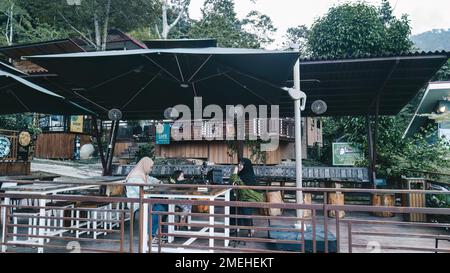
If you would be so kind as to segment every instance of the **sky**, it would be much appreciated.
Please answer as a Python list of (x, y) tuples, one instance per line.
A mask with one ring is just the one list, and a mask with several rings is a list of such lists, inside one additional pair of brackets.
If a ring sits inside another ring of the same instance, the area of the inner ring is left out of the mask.
[[(278, 30), (275, 36), (276, 41), (275, 47), (282, 43), (284, 34), (289, 27), (303, 25), (311, 26), (315, 19), (325, 14), (330, 7), (337, 4), (347, 2), (355, 2), (358, 0), (257, 0), (255, 4), (248, 0), (235, 0), (236, 10), (238, 17), (243, 18), (253, 9), (270, 16)], [(412, 34), (419, 34), (434, 29), (450, 29), (450, 0), (389, 0), (394, 8), (395, 7), (394, 13), (398, 16), (407, 13), (411, 21), (412, 29)], [(191, 0), (190, 13), (191, 18), (198, 19), (201, 17), (201, 8), (205, 0)], [(365, 0), (378, 6), (382, 0)]]

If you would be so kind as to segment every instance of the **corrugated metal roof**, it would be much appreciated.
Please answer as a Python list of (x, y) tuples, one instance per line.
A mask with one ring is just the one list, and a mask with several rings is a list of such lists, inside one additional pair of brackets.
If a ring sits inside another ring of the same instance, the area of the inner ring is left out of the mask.
[(447, 55), (450, 59), (450, 52), (442, 50), (444, 51), (415, 51), (407, 52), (399, 54), (362, 54), (358, 55), (332, 56), (321, 56), (305, 57), (301, 58), (301, 62), (309, 63), (313, 62), (324, 61), (341, 61), (346, 60), (369, 59), (382, 59), (396, 57), (421, 57), (426, 56), (443, 55)]
[(80, 52), (86, 51), (79, 46), (71, 39), (62, 39), (56, 40), (43, 42), (23, 44), (5, 47), (0, 47), (0, 54), (2, 54), (8, 58), (15, 59), (15, 60), (19, 59), (23, 56), (49, 54), (58, 54)]
[[(308, 97), (306, 110), (303, 115), (310, 116), (316, 116), (311, 110), (312, 103), (317, 100), (324, 100), (328, 105), (328, 110), (325, 116), (358, 116), (376, 113), (376, 99), (380, 95), (380, 115), (397, 115), (430, 80), (447, 61), (450, 54), (444, 51), (442, 52), (419, 52), (396, 55), (381, 56), (377, 55), (369, 55), (365, 58), (309, 58), (301, 60), (301, 87)], [(284, 116), (292, 116), (294, 112), (293, 104), (287, 94), (283, 94), (281, 101), (281, 111)], [(292, 79), (289, 84), (292, 85)]]
[(427, 114), (432, 114), (436, 112), (437, 105), (442, 99), (450, 97), (450, 82), (434, 82), (430, 83), (419, 106), (404, 135), (404, 137), (410, 137), (419, 132), (421, 128), (429, 122), (433, 122), (429, 118), (422, 115)]

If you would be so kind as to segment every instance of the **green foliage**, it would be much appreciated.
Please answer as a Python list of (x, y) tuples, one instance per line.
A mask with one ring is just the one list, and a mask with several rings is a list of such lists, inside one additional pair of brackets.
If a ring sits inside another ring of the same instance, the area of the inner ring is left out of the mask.
[(138, 151), (135, 153), (136, 162), (139, 162), (142, 158), (146, 157), (153, 158), (155, 157), (155, 145), (152, 143), (148, 143), (150, 144), (147, 144), (140, 146)]
[(308, 45), (313, 56), (330, 56), (334, 57), (351, 56), (357, 56), (367, 54), (397, 54), (409, 51), (413, 43), (408, 39), (411, 32), (408, 16), (404, 15), (399, 19), (394, 16), (388, 1), (383, 0), (381, 7), (377, 8), (364, 2), (350, 3), (346, 3), (338, 6), (332, 7), (324, 17), (317, 19), (313, 25), (309, 34)]
[(303, 56), (305, 56), (309, 55), (307, 46), (307, 42), (309, 37), (309, 32), (308, 28), (304, 25), (300, 25), (300, 26), (288, 28), (288, 29), (284, 37), (285, 41), (283, 45), (285, 47), (289, 47), (293, 45), (298, 45), (301, 52)]
[[(261, 144), (263, 144), (263, 142), (259, 140), (245, 140), (244, 143), (245, 147), (249, 148), (250, 153), (250, 157), (249, 159), (255, 164), (266, 164), (267, 160), (267, 152), (261, 150)], [(227, 141), (227, 146), (228, 156), (231, 157), (237, 155), (238, 151), (237, 142), (235, 141)]]
[[(449, 144), (442, 139), (438, 139), (436, 130), (432, 127), (427, 128), (412, 138), (403, 139), (403, 134), (407, 125), (406, 120), (400, 115), (396, 117), (380, 117), (377, 146), (377, 176), (386, 178), (392, 183), (398, 181), (402, 175), (414, 175), (406, 170), (417, 170), (431, 172), (439, 172), (450, 167), (450, 162), (448, 158), (450, 154)], [(331, 164), (331, 143), (344, 135), (345, 140), (363, 148), (367, 156), (368, 154), (368, 147), (366, 123), (365, 118), (357, 117), (348, 117), (344, 118), (326, 118), (323, 123), (324, 125), (324, 156), (323, 161)], [(361, 166), (368, 166), (369, 163), (367, 159), (357, 164)]]
[[(317, 20), (308, 33), (308, 45), (312, 56), (326, 56), (335, 57), (382, 54), (400, 54), (410, 51), (412, 44), (409, 39), (410, 29), (408, 18), (404, 15), (399, 19), (394, 16), (388, 1), (384, 0), (379, 8), (363, 2), (343, 4), (330, 9), (327, 15)], [(401, 175), (407, 175), (406, 169), (413, 169), (425, 171), (437, 171), (449, 167), (447, 158), (449, 153), (448, 146), (440, 140), (431, 141), (431, 135), (436, 135), (436, 131), (427, 131), (410, 139), (403, 139), (403, 134), (421, 98), (420, 93), (397, 117), (381, 117), (379, 121), (379, 127), (376, 146), (377, 152), (377, 173), (379, 177), (387, 178), (392, 182), (397, 181)], [(325, 118), (323, 122), (324, 126), (324, 156), (322, 160), (331, 165), (332, 143), (338, 140), (345, 140), (363, 148), (368, 156), (367, 126), (365, 117), (345, 117), (343, 118)], [(368, 166), (368, 159), (360, 163), (361, 166)]]
[[(128, 1), (117, 0), (81, 0), (81, 5), (76, 5), (72, 6), (68, 5), (67, 0), (57, 0), (53, 1), (41, 0), (17, 0), (23, 3), (27, 11), (32, 18), (39, 18), (39, 22), (43, 24), (77, 37), (81, 35), (86, 39), (93, 43), (99, 45), (97, 38), (101, 39), (104, 37), (98, 37), (98, 34), (103, 34), (104, 27), (111, 28), (117, 28), (126, 32), (141, 28), (153, 22), (159, 1), (138, 0)], [(94, 22), (98, 22), (98, 28), (97, 30)], [(109, 10), (108, 5), (109, 1), (111, 5)]]
[(198, 21), (193, 22), (189, 34), (189, 38), (213, 38), (217, 39), (220, 46), (227, 47), (234, 47), (259, 48), (272, 41), (271, 36), (276, 30), (270, 18), (255, 11), (250, 12), (246, 18), (242, 21), (238, 19), (235, 10), (234, 1), (230, 0), (206, 0), (202, 12), (202, 18)]
[(30, 132), (31, 135), (35, 136), (41, 133), (41, 130), (33, 125), (33, 116), (29, 114), (15, 114), (13, 115), (0, 115), (0, 129), (13, 130), (18, 131), (22, 131), (24, 130)]
[(432, 80), (433, 81), (450, 81), (450, 59), (437, 73)]
[(14, 44), (27, 29), (30, 29), (32, 20), (30, 16), (25, 9), (23, 9), (18, 0), (2, 0), (0, 3), (0, 45), (10, 45)]
[(244, 30), (253, 35), (255, 39), (257, 39), (259, 44), (263, 46), (270, 44), (274, 42), (272, 35), (278, 30), (274, 26), (272, 21), (270, 17), (266, 15), (262, 14), (257, 11), (251, 11), (243, 21), (242, 19), (242, 25)]

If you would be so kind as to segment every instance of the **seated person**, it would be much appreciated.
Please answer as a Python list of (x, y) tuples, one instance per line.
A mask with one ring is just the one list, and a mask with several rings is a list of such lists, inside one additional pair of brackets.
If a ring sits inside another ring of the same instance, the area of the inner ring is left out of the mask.
[[(188, 215), (192, 212), (192, 205), (186, 205), (188, 204), (184, 205), (177, 205), (177, 206), (185, 215), (180, 217), (180, 223), (185, 224), (187, 224)], [(177, 171), (175, 171), (172, 177), (170, 182), (174, 184), (180, 184), (187, 181), (184, 176), (184, 172), (179, 170)]]
[[(244, 186), (258, 186), (252, 163), (249, 159), (244, 158), (235, 168), (232, 175), (231, 174), (230, 180), (233, 185)], [(263, 193), (255, 190), (249, 189), (237, 189), (236, 192), (236, 197), (237, 201), (242, 202), (255, 202), (260, 203), (265, 202), (265, 198)], [(255, 211), (255, 208), (239, 207), (238, 211), (240, 215), (254, 215)], [(241, 219), (237, 220), (240, 226), (253, 226), (253, 219), (250, 218), (246, 219)], [(248, 237), (254, 237), (254, 230), (248, 230)]]
[[(143, 184), (148, 185), (157, 184), (161, 184), (158, 180), (149, 176), (152, 170), (154, 163), (152, 159), (146, 157), (141, 160), (138, 163), (135, 167), (130, 173), (126, 179), (125, 183)], [(140, 186), (126, 186), (126, 192), (128, 198), (140, 198)], [(153, 213), (152, 218), (152, 230), (153, 244), (157, 243), (158, 219), (158, 215)], [(167, 205), (154, 204), (153, 207), (153, 212), (167, 212), (168, 208)], [(136, 210), (140, 208), (135, 205)]]

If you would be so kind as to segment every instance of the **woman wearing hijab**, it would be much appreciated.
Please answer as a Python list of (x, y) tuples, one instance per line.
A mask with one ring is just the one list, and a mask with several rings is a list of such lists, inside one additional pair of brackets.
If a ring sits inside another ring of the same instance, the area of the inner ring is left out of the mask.
[[(152, 159), (146, 157), (141, 159), (135, 167), (130, 173), (126, 179), (125, 183), (142, 184), (148, 185), (157, 184), (161, 184), (158, 180), (149, 176), (152, 170), (154, 163)], [(140, 186), (126, 186), (127, 198), (140, 198)], [(158, 229), (158, 215), (154, 214), (152, 216), (152, 231), (153, 243), (157, 243), (157, 238), (156, 234)], [(166, 206), (158, 204), (153, 205), (153, 212), (166, 212), (168, 209), (166, 204)], [(136, 211), (140, 207), (135, 205)]]
[[(235, 168), (233, 174), (230, 178), (230, 180), (234, 185), (245, 186), (258, 186), (252, 163), (249, 159), (243, 158), (239, 164)], [(244, 202), (255, 202), (260, 203), (265, 202), (264, 194), (258, 191), (250, 189), (240, 189), (236, 191), (236, 197), (237, 201)], [(238, 209), (240, 214), (245, 215), (254, 215), (255, 208), (247, 208), (242, 207)], [(240, 219), (239, 221), (241, 226), (253, 226), (253, 221), (250, 217), (250, 219)], [(249, 230), (249, 237), (252, 237), (254, 234), (254, 230)]]

